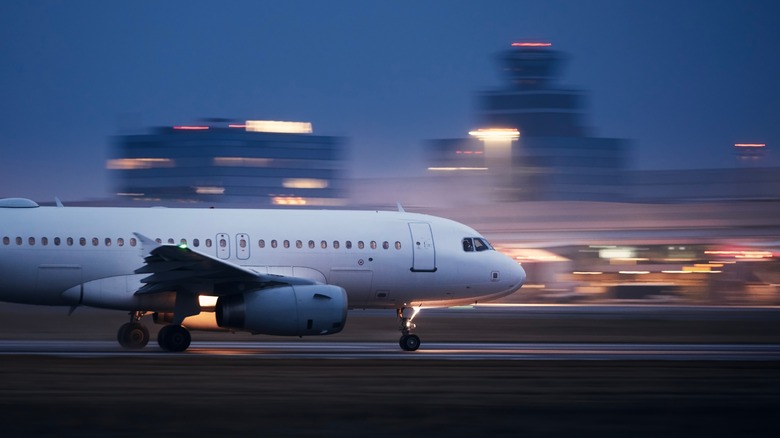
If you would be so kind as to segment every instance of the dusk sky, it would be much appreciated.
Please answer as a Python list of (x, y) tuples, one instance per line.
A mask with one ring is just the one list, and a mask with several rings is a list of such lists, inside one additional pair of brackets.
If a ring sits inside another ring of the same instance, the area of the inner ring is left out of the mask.
[(477, 125), (475, 92), (503, 86), (495, 57), (515, 40), (547, 40), (570, 57), (560, 82), (563, 87), (586, 90), (588, 97), (587, 123), (597, 136), (633, 139), (633, 169), (676, 169), (738, 166), (731, 146), (736, 142), (767, 143), (766, 165), (780, 166), (780, 1), (617, 1), (600, 0), (538, 1), (126, 1), (15, 1), (0, 2), (0, 197), (29, 197), (40, 201), (92, 199), (108, 195), (111, 188), (105, 165), (114, 137), (125, 129), (195, 123), (203, 117), (311, 121), (316, 134), (346, 136), (353, 159), (350, 176), (417, 175), (424, 168), (421, 150), (426, 139), (464, 137)]

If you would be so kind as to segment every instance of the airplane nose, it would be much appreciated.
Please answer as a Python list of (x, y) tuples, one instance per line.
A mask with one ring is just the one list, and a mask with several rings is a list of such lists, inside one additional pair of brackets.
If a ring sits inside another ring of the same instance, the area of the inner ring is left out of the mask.
[(509, 270), (510, 275), (512, 284), (516, 285), (515, 290), (519, 289), (523, 285), (526, 278), (526, 273), (523, 267), (518, 263), (510, 259), (513, 266)]

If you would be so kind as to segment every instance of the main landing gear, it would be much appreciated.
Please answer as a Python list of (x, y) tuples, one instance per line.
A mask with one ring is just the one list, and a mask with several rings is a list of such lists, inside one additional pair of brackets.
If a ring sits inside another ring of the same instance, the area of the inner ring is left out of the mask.
[(411, 322), (412, 320), (419, 310), (409, 307), (399, 308), (397, 312), (400, 322), (400, 330), (402, 333), (399, 343), (400, 347), (405, 351), (416, 351), (420, 345), (420, 338), (416, 335), (412, 334), (411, 330), (417, 326)]
[[(149, 330), (142, 324), (138, 321), (147, 313), (140, 311), (130, 312), (130, 322), (123, 324), (119, 329), (117, 333), (117, 339), (120, 345), (127, 349), (142, 349), (147, 345), (150, 338)], [(191, 336), (188, 330), (183, 326), (176, 324), (170, 324), (163, 327), (158, 333), (157, 341), (160, 347), (164, 350), (170, 352), (180, 352), (186, 350), (189, 346), (191, 342)]]
[(137, 312), (130, 312), (130, 322), (123, 324), (119, 329), (117, 333), (117, 339), (120, 345), (127, 349), (140, 349), (146, 346), (150, 337), (148, 329), (144, 325), (139, 322), (145, 312), (135, 311)]

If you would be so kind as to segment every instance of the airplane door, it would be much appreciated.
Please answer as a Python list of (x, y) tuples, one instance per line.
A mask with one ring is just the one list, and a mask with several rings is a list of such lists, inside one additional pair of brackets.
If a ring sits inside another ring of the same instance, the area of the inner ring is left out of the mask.
[(411, 269), (414, 272), (436, 272), (435, 259), (435, 248), (431, 229), (429, 223), (410, 222), (409, 226), (412, 238), (413, 254), (413, 265)]
[(216, 236), (217, 256), (221, 259), (228, 259), (230, 256), (230, 240), (228, 234), (224, 233), (220, 233)]
[(250, 254), (249, 236), (245, 233), (241, 233), (236, 235), (236, 254), (238, 259), (242, 260), (246, 260), (249, 258)]

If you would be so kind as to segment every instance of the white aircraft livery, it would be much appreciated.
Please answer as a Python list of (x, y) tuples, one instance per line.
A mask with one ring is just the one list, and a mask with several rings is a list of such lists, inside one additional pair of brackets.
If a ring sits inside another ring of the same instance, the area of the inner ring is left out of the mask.
[(323, 335), (341, 332), (345, 324), (348, 309), (396, 309), (401, 326), (400, 347), (411, 352), (420, 346), (420, 338), (412, 332), (414, 315), (422, 308), (469, 304), (503, 297), (521, 288), (526, 274), (518, 263), (494, 250), (484, 237), (465, 225), (443, 218), (400, 211), (276, 210), (85, 207), (45, 207), (25, 198), (0, 199), (0, 301), (55, 306), (82, 306), (129, 311), (129, 322), (118, 328), (117, 339), (124, 348), (143, 348), (149, 341), (149, 330), (139, 321), (150, 314), (156, 323), (166, 324), (158, 333), (158, 343), (165, 351), (185, 351), (191, 343), (190, 330), (221, 330), (292, 336)]

